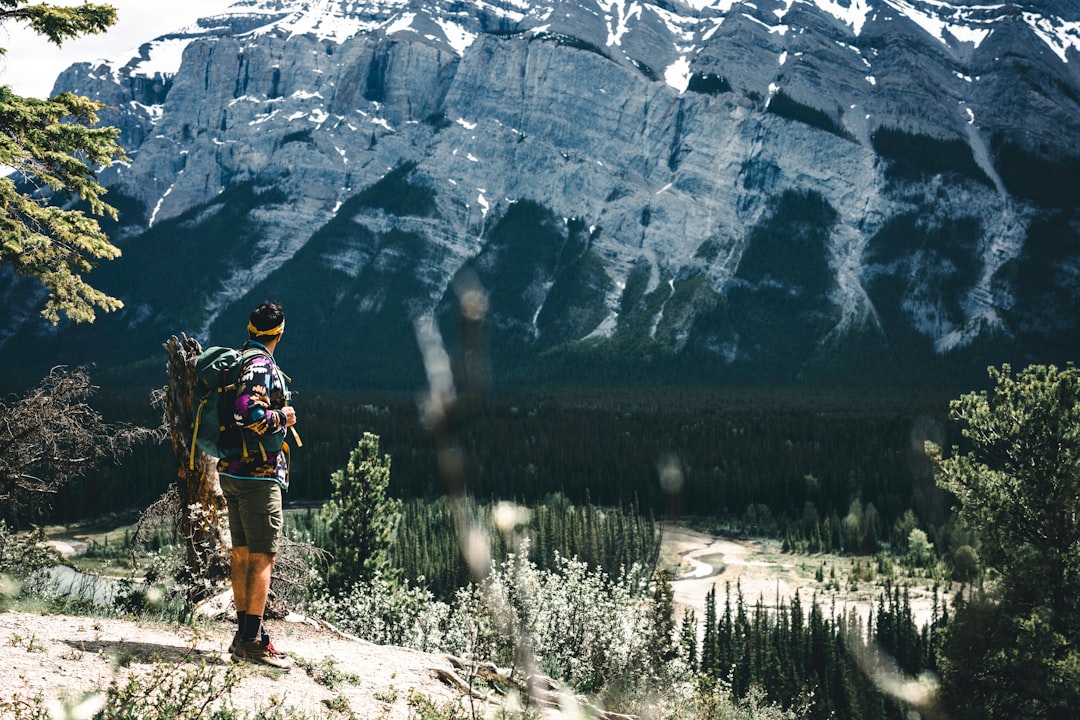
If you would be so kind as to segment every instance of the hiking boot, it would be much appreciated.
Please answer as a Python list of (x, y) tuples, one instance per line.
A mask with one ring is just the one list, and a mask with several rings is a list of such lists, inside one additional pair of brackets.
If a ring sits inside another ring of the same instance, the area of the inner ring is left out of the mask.
[(259, 642), (270, 654), (275, 655), (284, 655), (278, 652), (274, 646), (269, 634), (264, 631)]
[(242, 636), (239, 630), (233, 634), (234, 635), (226, 651), (231, 654), (236, 652), (242, 641)]
[(284, 653), (277, 651), (272, 642), (268, 633), (264, 633), (260, 641), (260, 643), (268, 654), (276, 659), (280, 662), (286, 663), (290, 668), (293, 664), (293, 659), (289, 657)]
[(231, 655), (233, 661), (244, 661), (276, 668), (287, 670), (291, 668), (293, 664), (292, 660), (282, 654), (272, 650), (272, 646), (268, 647), (263, 645), (259, 640), (240, 642)]

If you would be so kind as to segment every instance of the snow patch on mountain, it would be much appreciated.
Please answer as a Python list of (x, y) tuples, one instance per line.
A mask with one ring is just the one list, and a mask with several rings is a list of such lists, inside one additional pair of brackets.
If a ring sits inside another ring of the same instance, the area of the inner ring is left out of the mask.
[(855, 35), (860, 35), (863, 27), (872, 8), (867, 0), (812, 0), (814, 5), (819, 9), (837, 18), (852, 28)]
[(158, 74), (165, 76), (176, 74), (180, 67), (184, 50), (191, 41), (183, 39), (165, 39), (151, 42), (147, 59), (138, 63), (138, 74), (143, 76), (152, 77)]
[(416, 13), (405, 13), (389, 23), (385, 26), (386, 35), (390, 35), (407, 31), (413, 31), (412, 25), (416, 17)]
[[(475, 42), (481, 28), (457, 20), (468, 13), (444, 7), (447, 3), (419, 4), (411, 0), (376, 0), (360, 3), (349, 0), (240, 0), (213, 16), (143, 45), (138, 52), (131, 51), (103, 61), (111, 69), (118, 84), (122, 74), (137, 77), (169, 77), (178, 72), (185, 47), (198, 38), (228, 34), (231, 27), (247, 27), (240, 37), (256, 37), (276, 32), (292, 37), (307, 35), (339, 44), (366, 32), (400, 33), (414, 32), (436, 42), (442, 42), (460, 56)], [(758, 6), (733, 0), (688, 0), (682, 5), (658, 5), (642, 0), (596, 0), (597, 12), (607, 27), (606, 46), (621, 46), (639, 24), (647, 22), (646, 13), (658, 17), (678, 44), (676, 51), (683, 59), (664, 76), (671, 86), (683, 92), (681, 64), (692, 65), (701, 45), (691, 45), (696, 34), (698, 41), (707, 41), (733, 12), (782, 36), (791, 30), (785, 20), (796, 3), (810, 5), (849, 27), (853, 35), (858, 37), (873, 14), (892, 10), (947, 46), (956, 42), (979, 47), (999, 23), (1014, 17), (1008, 5), (996, 4), (958, 6), (936, 0), (781, 0), (781, 6), (771, 12), (778, 20), (773, 26), (750, 12)], [(546, 30), (558, 4), (549, 0), (473, 0), (469, 5), (535, 32)], [(1070, 51), (1080, 51), (1080, 22), (1028, 11), (1020, 13), (1024, 23), (1065, 63)], [(441, 37), (418, 29), (422, 19), (441, 29)]]
[(151, 125), (155, 125), (163, 118), (164, 108), (161, 104), (150, 105), (146, 105), (133, 100), (128, 105), (137, 112), (145, 113), (148, 117)]
[(165, 199), (171, 194), (175, 187), (175, 182), (166, 190), (156, 204), (147, 225), (148, 228), (152, 227), (155, 221)]
[(460, 25), (445, 19), (436, 19), (436, 22), (443, 31), (445, 38), (448, 43), (459, 55), (463, 55), (465, 51), (470, 47), (477, 38), (477, 34), (470, 32)]
[(1022, 17), (1036, 35), (1046, 43), (1062, 62), (1068, 62), (1067, 54), (1069, 49), (1080, 52), (1080, 22), (1067, 22), (1057, 18), (1050, 18), (1038, 15), (1034, 13), (1025, 12)]
[(765, 28), (770, 33), (775, 33), (782, 36), (787, 34), (790, 27), (784, 24), (771, 25), (749, 14), (744, 13), (743, 17)]
[(690, 75), (690, 65), (685, 56), (681, 56), (680, 58), (666, 68), (664, 75), (665, 81), (668, 85), (677, 90), (681, 93), (685, 92), (689, 85)]
[(627, 4), (624, 0), (598, 0), (598, 6), (606, 13), (605, 18), (608, 28), (607, 46), (620, 45), (622, 38), (628, 31), (628, 24), (631, 19), (640, 19), (642, 11), (642, 5), (636, 2)]

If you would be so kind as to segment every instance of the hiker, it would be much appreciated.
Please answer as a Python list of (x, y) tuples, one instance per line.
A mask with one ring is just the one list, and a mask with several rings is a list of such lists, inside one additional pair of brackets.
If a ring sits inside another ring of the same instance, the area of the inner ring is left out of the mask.
[(229, 648), (233, 661), (247, 661), (285, 669), (291, 667), (292, 661), (276, 650), (263, 624), (272, 571), (283, 527), (282, 493), (288, 488), (288, 446), (285, 442), (286, 429), (296, 424), (296, 412), (289, 402), (289, 394), (283, 373), (277, 367), (273, 354), (283, 336), (285, 320), (281, 305), (265, 301), (251, 313), (247, 329), (249, 338), (244, 345), (244, 360), (240, 370), (233, 414), (239, 449), (229, 451), (217, 463), (220, 483), (227, 505), (232, 544), (231, 559), (231, 579), (237, 616), (238, 629)]

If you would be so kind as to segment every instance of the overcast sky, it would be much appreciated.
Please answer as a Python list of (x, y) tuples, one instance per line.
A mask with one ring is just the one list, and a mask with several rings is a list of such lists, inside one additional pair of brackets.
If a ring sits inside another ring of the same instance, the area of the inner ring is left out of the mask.
[[(19, 95), (45, 98), (49, 95), (56, 77), (72, 63), (107, 58), (136, 48), (142, 43), (173, 30), (181, 28), (201, 17), (211, 15), (233, 4), (237, 0), (90, 0), (95, 3), (112, 5), (118, 12), (118, 22), (102, 34), (89, 36), (68, 42), (58, 48), (26, 29), (24, 24), (10, 22), (0, 25), (0, 46), (7, 50), (7, 57), (0, 57), (0, 84), (9, 85)], [(53, 5), (80, 5), (84, 0), (48, 0)]]

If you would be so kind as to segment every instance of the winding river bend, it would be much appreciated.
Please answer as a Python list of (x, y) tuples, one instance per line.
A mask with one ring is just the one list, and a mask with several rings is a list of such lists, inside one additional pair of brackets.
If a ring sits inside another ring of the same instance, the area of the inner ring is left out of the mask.
[[(864, 620), (876, 607), (882, 588), (872, 582), (860, 582), (856, 590), (849, 589), (846, 579), (857, 562), (865, 566), (874, 562), (873, 557), (849, 557), (823, 554), (801, 555), (782, 553), (780, 541), (759, 539), (739, 540), (710, 535), (676, 524), (664, 524), (660, 565), (679, 568), (672, 583), (677, 619), (681, 619), (684, 609), (692, 609), (700, 623), (705, 618), (705, 599), (708, 592), (715, 586), (718, 604), (722, 607), (726, 590), (729, 585), (733, 603), (738, 588), (749, 606), (761, 600), (765, 608), (775, 608), (778, 602), (790, 602), (797, 592), (805, 609), (816, 598), (825, 614), (844, 614), (853, 608)], [(897, 582), (907, 583), (914, 620), (919, 627), (930, 621), (933, 615), (933, 589), (925, 579), (905, 579)], [(816, 570), (823, 567), (826, 579), (834, 570), (841, 589), (837, 590), (815, 579)], [(948, 594), (940, 592), (939, 608), (949, 601)]]

